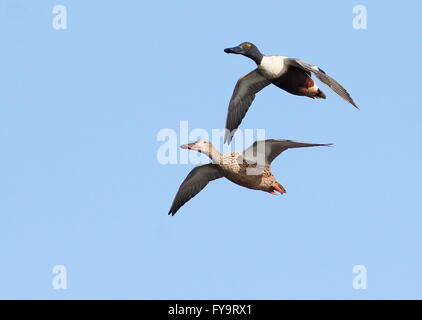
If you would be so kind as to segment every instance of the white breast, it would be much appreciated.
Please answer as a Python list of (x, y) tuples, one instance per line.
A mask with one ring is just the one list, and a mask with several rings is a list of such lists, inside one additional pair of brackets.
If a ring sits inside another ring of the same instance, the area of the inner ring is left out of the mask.
[(284, 59), (288, 57), (282, 56), (264, 56), (258, 68), (260, 70), (261, 74), (265, 76), (267, 79), (271, 79), (278, 78), (284, 71)]

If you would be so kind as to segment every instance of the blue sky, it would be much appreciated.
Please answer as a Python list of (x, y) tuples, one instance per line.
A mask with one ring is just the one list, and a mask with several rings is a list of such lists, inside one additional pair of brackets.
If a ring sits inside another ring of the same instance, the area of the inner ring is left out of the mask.
[[(422, 298), (421, 215), (421, 153), (420, 146), (422, 110), (419, 79), (421, 72), (420, 1), (393, 2), (381, 1), (320, 1), (316, 6), (295, 1), (235, 1), (228, 3), (181, 1), (145, 3), (141, 1), (46, 1), (0, 0), (0, 31), (3, 44), (1, 56), (0, 161), (0, 298), (47, 299), (295, 299), (325, 299)], [(189, 128), (218, 129), (224, 127), (227, 105), (237, 78), (255, 66), (245, 57), (224, 54), (223, 49), (246, 40), (256, 43), (263, 53), (299, 57), (316, 64), (344, 85), (361, 108), (359, 112), (321, 84), (328, 100), (314, 100), (290, 95), (272, 86), (265, 89), (257, 97), (240, 128), (265, 129), (266, 137), (335, 144), (335, 148), (290, 149), (274, 161), (272, 171), (289, 192), (279, 197), (238, 187), (224, 179), (212, 182), (173, 217), (166, 215), (179, 185), (194, 165), (190, 164), (162, 165), (157, 161), (158, 131), (167, 128), (179, 131), (179, 121), (189, 120)], [(68, 14), (66, 31), (52, 28), (52, 7), (65, 4)], [(367, 30), (355, 30), (352, 25), (354, 5), (367, 5)], [(368, 274), (366, 291), (352, 288), (354, 265), (365, 265)], [(54, 265), (64, 265), (67, 270), (67, 290), (55, 290), (52, 286)]]

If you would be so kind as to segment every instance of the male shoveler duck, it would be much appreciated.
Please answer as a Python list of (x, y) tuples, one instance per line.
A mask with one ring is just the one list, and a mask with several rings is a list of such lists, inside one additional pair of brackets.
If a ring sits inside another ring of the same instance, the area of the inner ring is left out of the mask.
[(257, 68), (245, 75), (239, 78), (237, 82), (229, 104), (226, 122), (226, 131), (225, 142), (229, 143), (254, 99), (256, 94), (271, 83), (282, 89), (292, 94), (312, 98), (318, 98), (325, 99), (326, 95), (322, 92), (311, 78), (312, 73), (341, 97), (357, 108), (358, 107), (349, 94), (338, 82), (326, 74), (322, 69), (303, 60), (281, 56), (266, 56), (261, 53), (255, 45), (249, 42), (243, 42), (239, 46), (224, 49), (225, 53), (239, 54), (243, 55), (253, 60), (256, 64)]
[(210, 181), (224, 177), (236, 184), (251, 189), (264, 191), (273, 194), (277, 191), (282, 194), (286, 193), (284, 187), (279, 183), (271, 172), (270, 167), (273, 160), (284, 151), (290, 148), (310, 147), (321, 146), (328, 146), (332, 144), (320, 144), (297, 142), (289, 140), (267, 140), (257, 141), (247, 149), (241, 152), (234, 152), (227, 154), (222, 154), (208, 141), (203, 138), (194, 143), (182, 145), (181, 148), (186, 149), (195, 150), (208, 156), (213, 162), (196, 167), (190, 172), (179, 188), (169, 211), (169, 215), (174, 215), (184, 204), (201, 191)]

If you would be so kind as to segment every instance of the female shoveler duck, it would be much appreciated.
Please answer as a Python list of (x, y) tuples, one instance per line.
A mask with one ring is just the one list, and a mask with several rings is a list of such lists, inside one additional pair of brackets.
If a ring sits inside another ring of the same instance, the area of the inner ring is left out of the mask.
[(226, 123), (226, 131), (225, 142), (229, 143), (245, 115), (255, 97), (255, 94), (271, 83), (282, 89), (294, 95), (305, 96), (312, 98), (320, 98), (325, 99), (326, 95), (320, 90), (311, 77), (311, 72), (320, 80), (327, 85), (340, 96), (357, 108), (357, 106), (347, 91), (335, 80), (329, 76), (320, 68), (300, 59), (289, 58), (284, 56), (266, 56), (261, 53), (255, 45), (249, 42), (243, 42), (239, 46), (225, 49), (225, 53), (241, 54), (251, 59), (259, 66), (251, 72), (239, 78), (236, 85), (229, 104), (228, 113)]
[(214, 148), (210, 142), (204, 139), (197, 140), (197, 142), (180, 146), (184, 149), (195, 150), (209, 156), (213, 163), (199, 166), (193, 169), (182, 183), (175, 197), (168, 214), (173, 215), (188, 201), (202, 190), (210, 181), (224, 177), (236, 184), (251, 189), (264, 191), (273, 194), (277, 191), (282, 194), (286, 192), (284, 188), (276, 179), (270, 171), (270, 166), (273, 160), (282, 152), (290, 148), (310, 147), (319, 146), (328, 146), (331, 144), (318, 144), (297, 142), (289, 140), (267, 140), (257, 141), (247, 149), (241, 152), (234, 152), (227, 154), (222, 154)]

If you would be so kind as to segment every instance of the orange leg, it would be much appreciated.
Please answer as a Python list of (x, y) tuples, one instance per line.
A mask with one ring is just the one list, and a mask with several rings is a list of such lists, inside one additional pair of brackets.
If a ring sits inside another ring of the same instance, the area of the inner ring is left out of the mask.
[(280, 186), (274, 185), (273, 188), (277, 191), (282, 194), (286, 193), (287, 192), (279, 187)]

